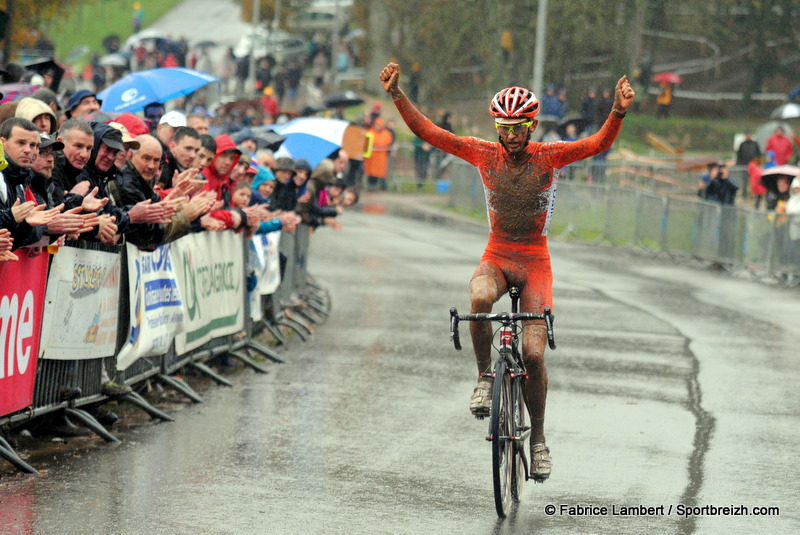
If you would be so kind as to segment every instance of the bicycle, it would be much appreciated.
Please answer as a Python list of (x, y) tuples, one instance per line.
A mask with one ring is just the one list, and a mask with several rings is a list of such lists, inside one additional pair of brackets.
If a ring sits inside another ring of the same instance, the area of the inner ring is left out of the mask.
[(499, 353), (493, 368), (482, 373), (482, 377), (492, 377), (493, 381), (489, 428), (489, 433), (485, 440), (492, 442), (492, 456), (494, 499), (497, 512), (501, 518), (507, 516), (512, 502), (519, 502), (523, 483), (530, 478), (526, 451), (526, 443), (530, 437), (531, 429), (527, 422), (528, 417), (523, 392), (523, 385), (528, 376), (522, 357), (519, 336), (522, 330), (518, 322), (529, 320), (544, 320), (547, 332), (548, 344), (551, 349), (556, 349), (553, 330), (553, 316), (549, 307), (545, 307), (543, 314), (517, 312), (520, 291), (518, 287), (510, 287), (509, 292), (512, 302), (512, 311), (501, 313), (484, 313), (459, 315), (455, 307), (450, 309), (450, 326), (451, 340), (457, 350), (461, 350), (458, 321), (487, 321), (500, 323), (499, 332), (500, 345), (492, 347)]

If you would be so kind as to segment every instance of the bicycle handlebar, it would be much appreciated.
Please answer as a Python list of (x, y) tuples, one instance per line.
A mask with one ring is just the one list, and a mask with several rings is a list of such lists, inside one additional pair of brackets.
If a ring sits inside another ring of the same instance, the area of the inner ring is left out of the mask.
[(507, 312), (499, 313), (480, 313), (474, 314), (458, 315), (457, 309), (454, 307), (450, 309), (450, 337), (456, 350), (461, 350), (460, 338), (458, 326), (458, 321), (481, 321), (506, 322), (513, 322), (525, 320), (544, 320), (547, 331), (548, 345), (553, 350), (557, 349), (554, 338), (553, 322), (554, 318), (549, 307), (545, 307), (544, 313), (540, 314), (534, 313), (511, 313)]

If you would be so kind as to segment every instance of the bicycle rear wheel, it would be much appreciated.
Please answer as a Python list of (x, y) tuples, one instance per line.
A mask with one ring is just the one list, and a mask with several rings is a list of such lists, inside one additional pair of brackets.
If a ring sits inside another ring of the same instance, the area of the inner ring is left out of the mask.
[(495, 374), (492, 393), (492, 403), (490, 417), (490, 424), (492, 447), (493, 483), (496, 509), (499, 516), (504, 517), (508, 514), (511, 503), (511, 486), (514, 451), (513, 444), (511, 440), (511, 431), (513, 419), (513, 407), (511, 401), (511, 380), (505, 360), (500, 358), (495, 367)]

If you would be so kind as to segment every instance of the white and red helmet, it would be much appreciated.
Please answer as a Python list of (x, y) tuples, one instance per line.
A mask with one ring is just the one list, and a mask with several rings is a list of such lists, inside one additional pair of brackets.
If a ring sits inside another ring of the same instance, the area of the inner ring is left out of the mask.
[(495, 95), (491, 101), (489, 107), (490, 115), (495, 118), (497, 122), (501, 123), (507, 122), (517, 122), (521, 119), (532, 119), (538, 114), (539, 108), (539, 102), (534, 93), (522, 87), (511, 87), (502, 90)]

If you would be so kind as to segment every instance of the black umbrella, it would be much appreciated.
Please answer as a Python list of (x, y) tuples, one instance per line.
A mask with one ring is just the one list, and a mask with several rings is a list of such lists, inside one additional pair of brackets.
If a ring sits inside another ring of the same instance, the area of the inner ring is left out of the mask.
[(277, 150), (284, 141), (287, 138), (265, 127), (255, 127), (252, 131), (255, 140), (257, 144), (258, 149), (268, 149), (273, 151)]
[(50, 74), (53, 80), (49, 88), (58, 93), (59, 86), (62, 78), (66, 70), (58, 64), (53, 58), (39, 58), (24, 64), (26, 70), (35, 72), (41, 75)]
[(589, 123), (589, 119), (582, 116), (578, 116), (576, 117), (568, 118), (559, 123), (556, 127), (556, 131), (563, 140), (566, 136), (566, 130), (569, 125), (574, 125), (576, 130), (576, 138), (580, 137), (581, 133), (585, 130)]
[(763, 170), (761, 179), (762, 185), (774, 194), (779, 195), (777, 184), (779, 178), (783, 177), (788, 179), (789, 183), (800, 174), (800, 167), (789, 165), (780, 165)]
[(209, 40), (206, 40), (195, 43), (193, 46), (195, 48), (212, 48), (218, 46), (218, 43), (214, 41)]
[(346, 92), (328, 96), (324, 102), (327, 107), (331, 108), (356, 106), (364, 103), (364, 100), (353, 91), (344, 91)]

